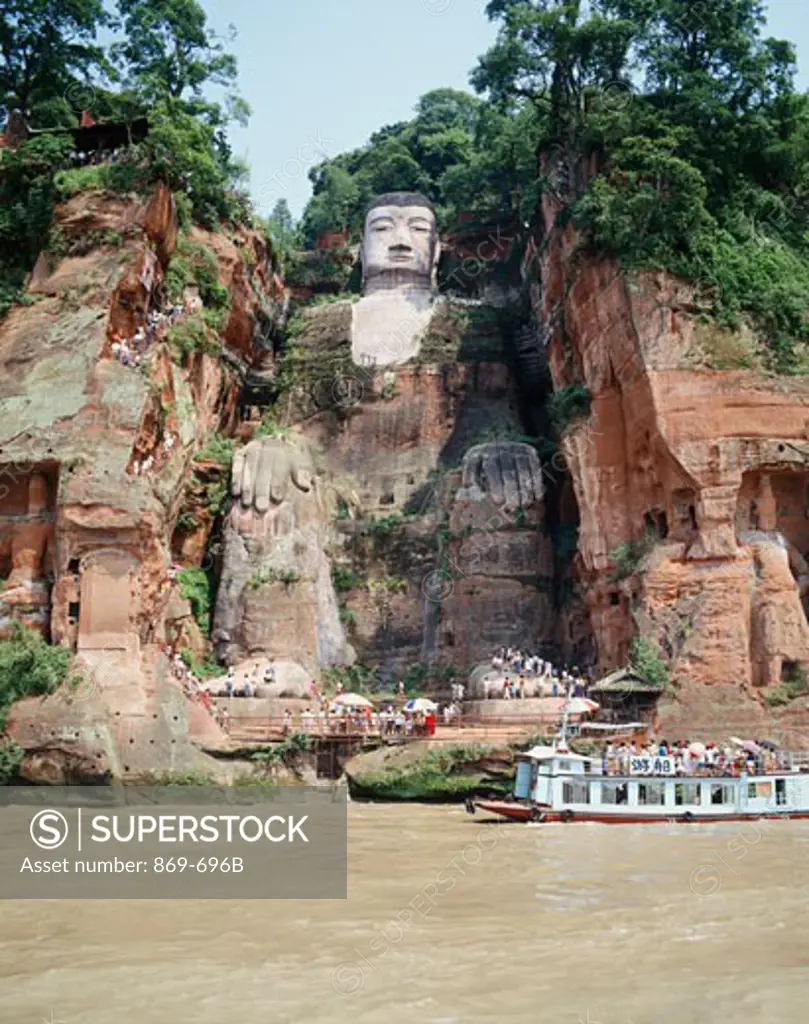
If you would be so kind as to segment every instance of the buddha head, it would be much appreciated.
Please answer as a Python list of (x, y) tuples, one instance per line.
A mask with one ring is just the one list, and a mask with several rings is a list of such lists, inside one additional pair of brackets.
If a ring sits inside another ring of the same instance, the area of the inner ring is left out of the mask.
[(419, 193), (407, 192), (392, 192), (377, 197), (367, 210), (361, 253), (364, 294), (393, 289), (414, 289), (431, 290), (435, 283), (438, 260), (440, 252), (434, 208), (428, 199)]

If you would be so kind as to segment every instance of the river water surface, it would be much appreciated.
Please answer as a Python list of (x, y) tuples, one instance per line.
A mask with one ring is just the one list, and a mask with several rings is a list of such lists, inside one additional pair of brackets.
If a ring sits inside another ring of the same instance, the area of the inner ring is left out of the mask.
[(809, 821), (715, 825), (488, 825), (457, 808), (354, 804), (349, 807), (349, 897), (347, 901), (163, 902), (7, 902), (0, 907), (0, 1021), (5, 1024), (265, 1024), (277, 1022), (452, 1024), (456, 1022), (552, 1022), (556, 1024), (719, 1024), (725, 1022), (776, 1024), (806, 1020), (809, 999)]

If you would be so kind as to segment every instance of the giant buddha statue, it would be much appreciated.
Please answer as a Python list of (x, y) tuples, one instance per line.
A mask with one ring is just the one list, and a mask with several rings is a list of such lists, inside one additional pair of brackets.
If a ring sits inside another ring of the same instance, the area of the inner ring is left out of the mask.
[(418, 354), (420, 343), (431, 317), (440, 249), (434, 207), (421, 193), (395, 192), (378, 196), (367, 209), (361, 251), (363, 297), (353, 306), (352, 357), (358, 365), (390, 366), (406, 363)]
[(332, 585), (330, 565), (324, 551), (327, 514), (322, 506), (312, 455), (303, 440), (262, 437), (251, 441), (235, 455), (231, 482), (232, 508), (224, 529), (222, 577), (215, 608), (213, 639), (218, 658), (233, 666), (251, 657), (268, 656), (275, 660), (299, 664), (310, 679), (321, 669), (352, 662), (354, 655), (345, 638)]

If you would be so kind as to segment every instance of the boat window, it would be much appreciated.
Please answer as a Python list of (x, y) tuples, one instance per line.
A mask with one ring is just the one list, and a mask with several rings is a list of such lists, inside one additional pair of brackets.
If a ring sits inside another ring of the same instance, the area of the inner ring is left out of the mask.
[(776, 779), (775, 782), (776, 804), (782, 806), (786, 804), (786, 779)]
[(720, 783), (712, 783), (710, 787), (710, 801), (712, 805), (732, 805), (734, 802), (734, 786)]
[(772, 782), (752, 782), (748, 784), (748, 798), (761, 798), (772, 799)]
[(610, 782), (602, 782), (601, 797), (602, 804), (627, 804), (628, 787), (626, 783)]
[(675, 786), (675, 803), (677, 806), (688, 805), (701, 805), (701, 788), (699, 783), (677, 783)]
[(660, 782), (646, 782), (638, 784), (638, 805), (662, 805), (664, 802), (664, 783)]
[(525, 799), (529, 797), (531, 788), (532, 781), (533, 767), (530, 762), (524, 761), (518, 763), (515, 784), (514, 796), (518, 799)]
[(590, 803), (589, 784), (582, 782), (565, 781), (563, 784), (563, 803), (586, 804)]
[(559, 771), (566, 772), (570, 772), (572, 769), (572, 765), (570, 761), (558, 761), (558, 767)]

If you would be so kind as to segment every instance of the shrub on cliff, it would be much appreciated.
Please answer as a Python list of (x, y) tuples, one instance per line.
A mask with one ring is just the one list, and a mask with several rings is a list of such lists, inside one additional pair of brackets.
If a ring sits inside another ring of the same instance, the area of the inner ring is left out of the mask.
[(786, 680), (779, 685), (773, 687), (764, 693), (764, 700), (769, 707), (778, 707), (785, 706), (797, 698), (809, 694), (809, 678), (803, 669), (797, 668)]
[(669, 677), (669, 671), (662, 658), (659, 646), (647, 638), (638, 636), (634, 642), (630, 659), (633, 668), (647, 683), (662, 690), (666, 687)]
[(209, 436), (201, 447), (195, 454), (195, 461), (208, 462), (214, 462), (220, 465), (229, 466), (233, 458), (233, 439), (215, 433)]
[(548, 399), (548, 412), (557, 431), (561, 436), (577, 419), (589, 416), (591, 411), (591, 395), (589, 389), (577, 381), (565, 387), (553, 392)]
[(178, 575), (178, 580), (181, 596), (189, 601), (193, 616), (203, 633), (207, 634), (210, 623), (210, 612), (212, 600), (212, 591), (210, 575), (203, 569), (194, 567), (185, 567)]
[[(411, 751), (403, 751), (400, 756), (395, 755), (377, 768), (379, 761), (374, 755), (361, 755), (352, 762), (353, 772), (348, 775), (350, 791), (354, 795), (389, 800), (456, 800), (479, 791), (508, 793), (513, 785), (513, 773), (509, 770), (503, 771), (507, 755), (496, 748), (478, 744), (453, 744), (438, 750), (425, 750), (414, 757)], [(489, 766), (494, 759), (499, 770), (492, 771)], [(368, 768), (364, 770), (363, 760), (368, 762)]]
[(13, 741), (9, 740), (0, 745), (0, 785), (7, 785), (14, 777), (24, 756), (24, 752), (20, 746)]
[(218, 355), (221, 349), (218, 333), (224, 325), (221, 318), (216, 317), (212, 320), (207, 314), (214, 311), (203, 311), (202, 314), (186, 317), (171, 327), (166, 334), (166, 339), (173, 356), (178, 363), (183, 364), (189, 356), (195, 353)]
[(652, 549), (654, 538), (647, 532), (640, 540), (622, 543), (610, 552), (610, 559), (613, 565), (609, 578), (613, 582), (618, 582), (631, 576), (638, 572), (642, 565), (643, 561)]
[(24, 629), (22, 625), (15, 624), (11, 640), (0, 642), (0, 727), (4, 726), (8, 712), (12, 704), (25, 697), (42, 696), (53, 693), (66, 679), (72, 654), (66, 648), (53, 646), (46, 643), (39, 633)]
[(181, 238), (167, 268), (165, 282), (166, 291), (170, 299), (175, 302), (182, 301), (185, 289), (192, 285), (198, 288), (202, 302), (208, 308), (216, 310), (228, 309), (230, 302), (229, 291), (219, 282), (219, 265), (216, 255), (205, 245), (191, 242)]

